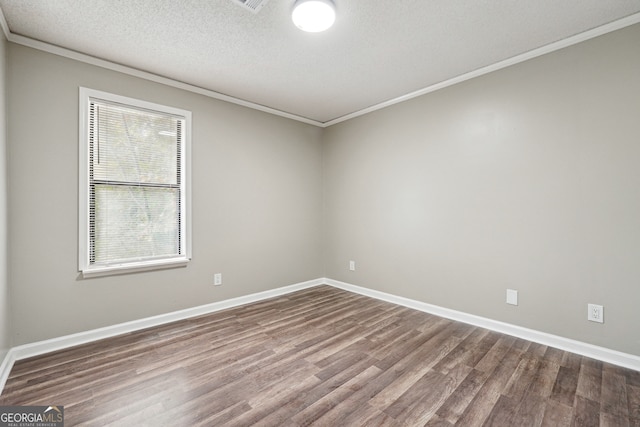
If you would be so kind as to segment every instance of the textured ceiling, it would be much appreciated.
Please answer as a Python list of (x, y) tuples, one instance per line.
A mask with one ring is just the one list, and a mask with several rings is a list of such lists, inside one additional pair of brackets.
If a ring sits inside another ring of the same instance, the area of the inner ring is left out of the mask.
[(148, 72), (321, 123), (326, 123), (385, 102), (640, 12), (640, 0), (336, 0), (338, 15), (335, 25), (328, 32), (312, 34), (300, 31), (291, 23), (290, 14), (293, 0), (269, 0), (257, 14), (226, 0), (0, 0), (0, 5), (11, 35), (22, 36)]

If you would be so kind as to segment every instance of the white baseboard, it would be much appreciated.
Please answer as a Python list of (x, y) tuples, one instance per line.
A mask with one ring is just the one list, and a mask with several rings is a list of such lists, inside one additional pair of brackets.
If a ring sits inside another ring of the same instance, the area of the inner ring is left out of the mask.
[(502, 322), (414, 300), (338, 281), (330, 279), (325, 279), (325, 283), (334, 287), (414, 309), (446, 318), (484, 328), (574, 353), (619, 366), (640, 371), (640, 356), (624, 353), (614, 350), (566, 338)]
[(465, 323), (495, 331), (589, 357), (598, 360), (627, 368), (640, 371), (640, 357), (566, 338), (450, 309), (326, 278), (321, 278), (288, 286), (173, 312), (65, 336), (13, 347), (5, 354), (0, 365), (0, 395), (15, 361), (90, 342), (189, 318), (211, 313), (283, 295), (305, 289), (325, 284), (341, 289)]
[(13, 354), (12, 349), (1, 353), (0, 356), (0, 394), (1, 394), (7, 379), (9, 375), (15, 361), (15, 357)]
[(264, 300), (320, 285), (325, 283), (324, 279), (316, 279), (283, 287), (195, 307), (132, 321), (64, 336), (14, 347), (9, 350), (0, 366), (0, 395), (15, 361), (90, 342), (173, 322)]

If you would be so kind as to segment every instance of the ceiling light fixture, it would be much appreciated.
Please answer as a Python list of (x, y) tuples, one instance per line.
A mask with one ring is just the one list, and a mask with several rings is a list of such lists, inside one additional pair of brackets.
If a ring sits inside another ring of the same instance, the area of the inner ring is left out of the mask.
[(297, 0), (294, 5), (292, 15), (292, 19), (295, 25), (303, 31), (312, 32), (319, 32), (324, 31), (331, 27), (335, 21), (336, 15), (335, 6), (332, 0)]

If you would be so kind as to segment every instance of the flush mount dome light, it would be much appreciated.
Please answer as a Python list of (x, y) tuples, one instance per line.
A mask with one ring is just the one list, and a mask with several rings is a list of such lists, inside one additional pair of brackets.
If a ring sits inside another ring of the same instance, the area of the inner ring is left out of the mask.
[(336, 17), (335, 6), (331, 0), (297, 0), (294, 5), (292, 15), (292, 19), (295, 25), (303, 31), (312, 32), (318, 32), (325, 31), (333, 25)]

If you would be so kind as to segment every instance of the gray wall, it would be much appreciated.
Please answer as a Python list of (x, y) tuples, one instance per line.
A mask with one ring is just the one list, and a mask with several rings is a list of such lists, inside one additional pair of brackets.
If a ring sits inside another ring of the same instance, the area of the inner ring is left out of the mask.
[(0, 364), (12, 343), (10, 325), (11, 313), (10, 294), (7, 267), (7, 202), (6, 137), (7, 137), (6, 114), (5, 104), (6, 100), (6, 60), (7, 42), (4, 35), (0, 35)]
[[(640, 192), (638, 121), (640, 114), (640, 24), (617, 32), (322, 130), (313, 127), (17, 45), (8, 45), (8, 131), (7, 146), (9, 253), (13, 338), (7, 337), (8, 289), (3, 255), (0, 260), (0, 349), (257, 292), (324, 276), (450, 308), (640, 355), (639, 312), (635, 306), (640, 297)], [(77, 271), (78, 90), (79, 85), (187, 109), (193, 111), (193, 260), (187, 268), (82, 280)], [(605, 325), (586, 322), (587, 302), (605, 305)], [(520, 290), (520, 306), (504, 304), (506, 287)], [(0, 233), (5, 229), (4, 192), (0, 187)], [(224, 273), (223, 287), (211, 286), (214, 272)], [(348, 272), (348, 260), (357, 261), (357, 271)], [(0, 154), (5, 134), (0, 131)]]
[[(640, 279), (640, 25), (636, 25), (328, 128), (324, 134), (325, 270), (326, 277), (634, 354), (640, 356)], [(605, 306), (603, 325), (586, 321), (587, 302)], [(520, 306), (505, 305), (506, 288), (519, 290)], [(348, 271), (348, 260), (356, 260), (356, 272)]]
[[(322, 219), (321, 184), (321, 129), (278, 117), (10, 43), (8, 53), (9, 117), (8, 141), (10, 280), (13, 288), (14, 346), (191, 307), (322, 277), (321, 236)], [(82, 86), (190, 110), (193, 114), (193, 261), (185, 268), (82, 280), (77, 270), (78, 232), (78, 86)], [(223, 273), (223, 286), (213, 287), (213, 273)]]

